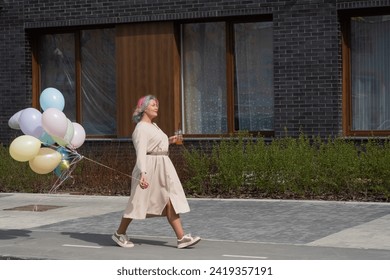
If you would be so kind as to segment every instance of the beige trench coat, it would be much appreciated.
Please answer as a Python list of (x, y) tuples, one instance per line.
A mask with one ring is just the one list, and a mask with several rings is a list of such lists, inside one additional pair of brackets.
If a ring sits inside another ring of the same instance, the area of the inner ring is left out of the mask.
[[(164, 211), (165, 207), (170, 200), (177, 214), (191, 211), (182, 186), (173, 163), (167, 155), (160, 155), (164, 152), (168, 152), (169, 144), (168, 136), (154, 123), (153, 124), (141, 121), (136, 126), (132, 136), (133, 144), (135, 148), (137, 157), (136, 164), (132, 173), (131, 194), (126, 208), (122, 217), (136, 219), (144, 219), (151, 216), (159, 216), (166, 215)], [(146, 177), (149, 184), (148, 188), (142, 189), (139, 184), (140, 172), (146, 172)]]

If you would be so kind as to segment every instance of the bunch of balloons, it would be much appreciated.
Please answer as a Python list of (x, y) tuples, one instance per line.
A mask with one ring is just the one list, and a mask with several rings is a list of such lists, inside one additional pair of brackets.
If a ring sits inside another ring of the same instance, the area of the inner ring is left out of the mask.
[(10, 128), (20, 130), (25, 134), (18, 137), (11, 142), (9, 149), (11, 157), (17, 161), (24, 162), (28, 162), (30, 167), (35, 173), (42, 174), (47, 174), (53, 171), (59, 178), (64, 179), (70, 173), (72, 165), (82, 158), (75, 150), (84, 144), (86, 134), (84, 128), (78, 123), (70, 121), (63, 112), (65, 105), (65, 101), (61, 92), (55, 88), (49, 87), (42, 91), (39, 100), (43, 113), (35, 108), (27, 108), (19, 111), (10, 118), (8, 123)]

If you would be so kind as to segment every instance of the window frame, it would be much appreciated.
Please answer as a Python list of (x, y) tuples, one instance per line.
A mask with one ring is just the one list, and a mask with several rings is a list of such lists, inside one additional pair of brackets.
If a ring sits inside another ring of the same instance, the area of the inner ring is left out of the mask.
[[(82, 124), (82, 118), (83, 114), (82, 109), (82, 72), (81, 65), (82, 67), (81, 56), (81, 32), (85, 30), (91, 30), (111, 28), (115, 29), (115, 25), (101, 25), (92, 27), (84, 26), (81, 28), (53, 28), (42, 30), (28, 32), (32, 39), (31, 41), (32, 51), (32, 107), (40, 109), (39, 98), (41, 91), (43, 90), (41, 84), (41, 75), (39, 59), (39, 41), (41, 36), (52, 34), (74, 34), (75, 42), (75, 91), (76, 109), (75, 107), (76, 122)], [(109, 134), (87, 134), (85, 138), (116, 138), (117, 134), (113, 135)]]
[[(268, 21), (273, 22), (273, 17), (269, 14), (261, 15), (229, 18), (217, 18), (211, 19), (189, 20), (181, 21), (177, 24), (180, 26), (185, 24), (198, 23), (225, 22), (226, 38), (226, 61), (225, 59), (226, 67), (226, 77), (227, 121), (227, 133), (217, 134), (189, 134), (185, 133), (185, 137), (196, 138), (206, 138), (227, 137), (239, 134), (245, 130), (235, 130), (234, 102), (235, 94), (234, 90), (235, 76), (235, 72), (234, 33), (234, 25), (240, 23), (262, 22), (266, 22)], [(275, 135), (275, 126), (273, 130), (261, 131), (248, 131), (249, 135), (255, 136), (272, 137)], [(184, 108), (182, 103), (180, 110), (182, 113), (182, 124), (184, 121)], [(181, 84), (180, 95), (182, 99), (183, 96), (183, 89)], [(182, 42), (182, 33), (180, 32), (179, 36), (180, 38), (180, 42)], [(180, 53), (180, 65), (182, 65), (182, 58)], [(180, 71), (180, 79), (182, 82), (182, 71)]]
[(373, 16), (390, 15), (390, 8), (386, 8), (384, 9), (376, 9), (354, 10), (340, 11), (339, 16), (340, 21), (341, 41), (342, 67), (342, 132), (345, 137), (383, 137), (390, 135), (390, 130), (352, 130), (352, 96), (351, 53), (351, 49), (350, 45), (351, 41), (351, 17), (368, 16)]

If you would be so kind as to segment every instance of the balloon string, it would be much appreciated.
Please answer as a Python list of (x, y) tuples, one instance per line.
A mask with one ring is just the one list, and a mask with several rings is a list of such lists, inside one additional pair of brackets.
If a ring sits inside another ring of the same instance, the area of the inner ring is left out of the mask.
[[(83, 159), (85, 159), (96, 164), (116, 172), (121, 174), (127, 177), (140, 181), (140, 179), (136, 178), (118, 170), (96, 161), (82, 155), (81, 155), (76, 151), (71, 149), (65, 148), (66, 151), (70, 154), (69, 158), (70, 160), (69, 169), (62, 172), (60, 176), (57, 179), (49, 191), (49, 195), (51, 193), (55, 193), (58, 189), (66, 180), (70, 178), (74, 180), (73, 181), (72, 186), (75, 182), (74, 177), (73, 178), (72, 173), (76, 167), (76, 163), (77, 163)], [(36, 211), (35, 208), (34, 211)]]
[[(101, 166), (111, 170), (119, 173), (127, 177), (140, 181), (140, 179), (129, 175), (118, 170), (110, 167), (101, 163), (91, 159), (85, 156), (81, 155), (76, 151), (72, 149), (66, 148), (64, 147), (68, 152), (76, 157), (76, 162), (74, 162), (74, 164), (81, 160), (81, 159), (85, 159), (90, 161)], [(66, 172), (69, 174), (72, 172)], [(72, 166), (72, 163), (71, 164)]]
[(78, 163), (82, 158), (82, 156), (76, 152), (71, 152), (74, 157), (71, 161), (69, 165), (70, 166), (69, 169), (61, 173), (61, 175), (59, 176), (54, 184), (50, 190), (49, 193), (55, 193), (60, 186), (69, 178), (73, 179), (73, 181), (72, 186), (74, 183), (74, 177), (72, 176), (71, 175), (73, 171), (76, 167), (76, 163)]
[(140, 179), (134, 177), (120, 171), (103, 164), (91, 159), (84, 156), (81, 157), (92, 162), (99, 165), (109, 169), (113, 171), (115, 171), (123, 175), (136, 180), (140, 181)]

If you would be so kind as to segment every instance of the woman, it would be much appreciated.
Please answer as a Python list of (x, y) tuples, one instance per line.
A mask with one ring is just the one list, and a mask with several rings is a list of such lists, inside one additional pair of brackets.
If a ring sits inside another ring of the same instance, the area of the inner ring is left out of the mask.
[(159, 103), (155, 96), (148, 95), (139, 99), (138, 103), (133, 115), (133, 121), (137, 124), (132, 135), (133, 144), (135, 148), (137, 157), (135, 166), (132, 173), (131, 194), (119, 226), (112, 238), (119, 246), (128, 248), (135, 246), (127, 237), (126, 232), (129, 225), (133, 219), (143, 219), (154, 216), (166, 216), (177, 237), (177, 248), (181, 249), (194, 245), (200, 241), (201, 237), (193, 237), (189, 234), (184, 234), (179, 214), (189, 212), (190, 210), (184, 191), (175, 169), (168, 155), (169, 144), (177, 143), (178, 136), (173, 136), (169, 138), (152, 120), (158, 115)]

